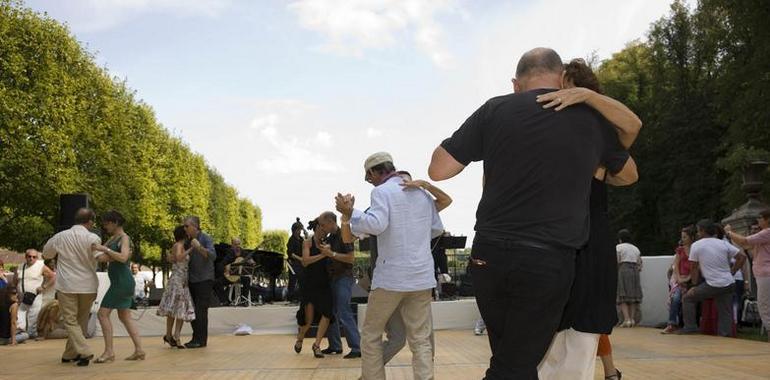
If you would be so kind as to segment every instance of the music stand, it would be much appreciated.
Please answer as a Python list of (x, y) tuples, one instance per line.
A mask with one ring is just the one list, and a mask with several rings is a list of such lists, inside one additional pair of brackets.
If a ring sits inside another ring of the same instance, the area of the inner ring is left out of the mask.
[[(467, 236), (461, 236), (441, 235), (436, 243), (438, 249), (464, 249), (466, 245), (467, 240)], [(435, 296), (437, 300), (441, 300), (442, 288), (444, 283), (438, 280), (438, 269), (436, 275), (437, 284), (435, 292)], [(456, 269), (456, 265), (453, 279), (453, 281), (457, 274)]]
[(438, 243), (440, 248), (447, 249), (463, 249), (466, 247), (467, 237), (465, 236), (441, 236)]

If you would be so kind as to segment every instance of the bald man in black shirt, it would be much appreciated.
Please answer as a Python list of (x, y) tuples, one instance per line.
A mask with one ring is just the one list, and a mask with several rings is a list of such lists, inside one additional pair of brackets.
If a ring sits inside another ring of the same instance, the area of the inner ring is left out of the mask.
[(445, 180), (458, 174), (472, 161), (484, 161), (485, 184), (478, 208), (471, 262), (474, 289), (481, 314), (487, 326), (492, 355), (485, 379), (537, 379), (537, 368), (557, 330), (573, 282), (575, 252), (587, 242), (589, 227), (589, 201), (591, 180), (597, 167), (605, 166), (611, 174), (619, 174), (626, 168), (627, 154), (619, 142), (613, 127), (596, 111), (584, 105), (569, 107), (557, 112), (542, 107), (536, 101), (536, 96), (561, 88), (563, 67), (561, 58), (552, 49), (538, 48), (524, 54), (517, 67), (513, 94), (492, 98), (471, 115), (461, 127), (434, 151), (429, 170), (431, 180)]

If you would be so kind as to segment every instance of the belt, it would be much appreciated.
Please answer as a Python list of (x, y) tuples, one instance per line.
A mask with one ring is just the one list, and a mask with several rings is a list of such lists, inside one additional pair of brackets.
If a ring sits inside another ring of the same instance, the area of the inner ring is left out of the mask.
[(576, 252), (578, 249), (560, 245), (528, 240), (509, 238), (503, 238), (486, 236), (485, 234), (476, 232), (475, 240), (484, 243), (491, 244), (503, 249), (524, 248), (531, 248), (550, 251), (563, 251)]

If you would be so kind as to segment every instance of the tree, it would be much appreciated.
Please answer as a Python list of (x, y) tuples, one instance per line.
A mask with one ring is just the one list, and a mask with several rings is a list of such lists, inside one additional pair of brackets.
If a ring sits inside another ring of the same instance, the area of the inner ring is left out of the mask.
[(259, 247), (259, 248), (263, 250), (281, 253), (286, 255), (288, 239), (289, 239), (289, 232), (282, 230), (269, 230), (262, 233), (262, 242)]
[(96, 66), (92, 55), (82, 48), (66, 27), (48, 17), (24, 8), (20, 1), (0, 0), (0, 152), (0, 245), (17, 250), (42, 245), (58, 225), (58, 195), (64, 193), (89, 193), (96, 213), (112, 209), (120, 211), (126, 218), (126, 230), (135, 242), (135, 259), (151, 265), (160, 265), (162, 253), (171, 246), (171, 232), (187, 214), (201, 217), (202, 226), (218, 239), (225, 240), (243, 233), (250, 244), (257, 245), (261, 240), (261, 212), (255, 204), (238, 197), (237, 191), (180, 139), (171, 135), (159, 124), (151, 107), (135, 97), (135, 92), (123, 82), (111, 78), (107, 69)]

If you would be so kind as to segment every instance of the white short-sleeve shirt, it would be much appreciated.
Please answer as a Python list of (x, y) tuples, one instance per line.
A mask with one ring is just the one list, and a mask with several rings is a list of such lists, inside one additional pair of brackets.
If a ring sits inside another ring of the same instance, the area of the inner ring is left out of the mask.
[(689, 261), (698, 262), (701, 271), (708, 285), (718, 288), (724, 288), (735, 282), (734, 277), (731, 271), (731, 261), (738, 253), (739, 249), (731, 244), (716, 238), (703, 238), (692, 244), (689, 257)]

